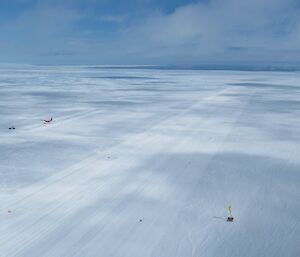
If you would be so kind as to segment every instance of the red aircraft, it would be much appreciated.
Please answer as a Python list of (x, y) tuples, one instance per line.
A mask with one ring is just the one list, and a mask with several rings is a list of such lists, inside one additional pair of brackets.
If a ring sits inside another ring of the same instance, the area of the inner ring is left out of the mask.
[(47, 120), (43, 119), (45, 120), (41, 120), (46, 124), (49, 123), (53, 121), (53, 120), (52, 116), (51, 119)]

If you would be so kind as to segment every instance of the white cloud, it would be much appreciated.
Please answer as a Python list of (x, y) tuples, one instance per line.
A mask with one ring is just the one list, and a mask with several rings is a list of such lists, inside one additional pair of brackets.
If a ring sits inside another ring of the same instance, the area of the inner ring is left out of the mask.
[(213, 0), (206, 4), (201, 3), (191, 4), (177, 8), (173, 13), (167, 15), (160, 13), (149, 17), (141, 23), (126, 30), (126, 34), (130, 35), (131, 38), (138, 38), (138, 44), (137, 48), (140, 49), (143, 44), (154, 51), (163, 51), (159, 53), (164, 57), (164, 50), (168, 47), (167, 52), (173, 51), (174, 58), (184, 55), (197, 57), (213, 58), (217, 56), (229, 58), (231, 52), (231, 56), (234, 60), (236, 52), (243, 58), (243, 52), (245, 53), (245, 57), (249, 58), (249, 53), (253, 52), (253, 58), (263, 58), (267, 55), (266, 51), (276, 58), (280, 57), (279, 51), (289, 50), (292, 47), (300, 51), (299, 30), (300, 24), (299, 11), (294, 5), (294, 0), (254, 0), (250, 1), (232, 0), (223, 1), (219, 0)]
[[(157, 10), (151, 12), (146, 16), (130, 16), (130, 14), (119, 15), (114, 13), (103, 15), (99, 9), (89, 9), (84, 11), (72, 7), (71, 0), (65, 1), (63, 5), (59, 5), (57, 0), (53, 0), (56, 4), (48, 0), (40, 0), (33, 8), (26, 10), (16, 20), (11, 20), (4, 26), (0, 27), (2, 47), (10, 43), (9, 51), (12, 55), (16, 52), (30, 56), (43, 56), (47, 62), (46, 56), (53, 56), (53, 60), (64, 61), (64, 58), (74, 62), (113, 63), (163, 63), (217, 61), (294, 61), (300, 59), (300, 15), (296, 0), (214, 0), (204, 3), (197, 3), (180, 6), (171, 13), (166, 14)], [(88, 21), (92, 26), (80, 26), (80, 21)], [(110, 23), (114, 23), (113, 30), (110, 30)], [(95, 0), (89, 0), (90, 4)]]

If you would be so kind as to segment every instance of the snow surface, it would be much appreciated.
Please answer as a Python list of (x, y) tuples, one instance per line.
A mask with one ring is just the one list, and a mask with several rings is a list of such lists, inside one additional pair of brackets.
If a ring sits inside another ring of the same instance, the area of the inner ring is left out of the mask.
[[(0, 257), (99, 257), (118, 256), (127, 257), (184, 257), (291, 256), (300, 257), (300, 72), (246, 72), (224, 71), (168, 70), (95, 67), (18, 67), (0, 67), (0, 173), (1, 177), (0, 218)], [(231, 204), (234, 218), (233, 224), (226, 222), (227, 213), (226, 208)], [(51, 117), (55, 118), (52, 124), (45, 125), (40, 121)], [(15, 126), (16, 130), (9, 130), (9, 126)]]

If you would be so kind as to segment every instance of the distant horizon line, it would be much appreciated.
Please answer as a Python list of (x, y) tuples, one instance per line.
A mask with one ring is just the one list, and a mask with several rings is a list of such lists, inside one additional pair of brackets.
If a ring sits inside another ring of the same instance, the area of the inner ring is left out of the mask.
[(11, 67), (15, 66), (16, 67), (32, 66), (37, 67), (74, 67), (84, 67), (92, 69), (102, 68), (105, 69), (146, 69), (144, 68), (153, 69), (158, 69), (171, 70), (175, 69), (182, 70), (226, 70), (249, 71), (300, 71), (300, 62), (240, 62), (208, 62), (189, 64), (185, 63), (181, 64), (96, 64), (90, 63), (82, 64), (76, 63), (72, 64), (68, 63), (64, 64), (62, 63), (58, 64), (48, 63), (22, 63), (4, 62), (0, 62), (0, 68)]

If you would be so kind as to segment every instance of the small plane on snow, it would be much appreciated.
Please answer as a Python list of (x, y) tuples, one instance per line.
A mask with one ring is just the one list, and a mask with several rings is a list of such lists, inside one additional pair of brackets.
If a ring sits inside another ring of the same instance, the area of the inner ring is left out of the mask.
[(51, 123), (53, 120), (52, 116), (51, 118), (47, 120), (47, 119), (42, 120), (43, 123), (46, 124)]

